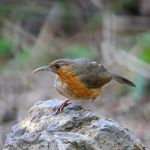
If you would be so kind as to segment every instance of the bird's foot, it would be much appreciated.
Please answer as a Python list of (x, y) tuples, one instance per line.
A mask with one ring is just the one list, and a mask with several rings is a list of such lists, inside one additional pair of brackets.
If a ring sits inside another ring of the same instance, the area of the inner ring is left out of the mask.
[(63, 111), (64, 107), (65, 107), (70, 104), (72, 103), (68, 103), (70, 99), (68, 99), (64, 101), (60, 106), (56, 107), (55, 108), (55, 112), (52, 114), (57, 114)]

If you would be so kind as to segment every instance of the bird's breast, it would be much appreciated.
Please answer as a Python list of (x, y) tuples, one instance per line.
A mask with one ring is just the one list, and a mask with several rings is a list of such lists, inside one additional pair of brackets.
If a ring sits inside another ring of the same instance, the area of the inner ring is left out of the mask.
[(68, 92), (67, 91), (67, 87), (68, 85), (64, 82), (61, 81), (58, 75), (55, 75), (54, 82), (54, 86), (59, 93), (65, 96), (69, 95), (67, 94)]
[(76, 76), (73, 74), (69, 72), (65, 72), (67, 73), (63, 73), (63, 75), (55, 75), (54, 84), (55, 87), (58, 92), (64, 96), (68, 98), (75, 99), (91, 99), (96, 97), (100, 94), (101, 90), (100, 88), (88, 88), (85, 84), (81, 82), (78, 76)]

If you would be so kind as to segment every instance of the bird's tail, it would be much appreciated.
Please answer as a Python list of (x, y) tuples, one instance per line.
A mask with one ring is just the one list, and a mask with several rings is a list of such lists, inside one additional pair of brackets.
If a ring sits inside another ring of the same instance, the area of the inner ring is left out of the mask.
[(132, 82), (125, 78), (119, 75), (113, 74), (111, 72), (112, 79), (122, 84), (125, 84), (132, 87), (136, 87), (136, 85)]

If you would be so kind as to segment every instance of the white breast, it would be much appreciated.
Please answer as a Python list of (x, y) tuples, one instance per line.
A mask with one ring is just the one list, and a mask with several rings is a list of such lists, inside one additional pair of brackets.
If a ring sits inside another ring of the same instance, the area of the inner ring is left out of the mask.
[(67, 84), (63, 82), (62, 83), (58, 75), (55, 75), (54, 80), (54, 86), (58, 92), (65, 96), (66, 97), (68, 97), (67, 86)]

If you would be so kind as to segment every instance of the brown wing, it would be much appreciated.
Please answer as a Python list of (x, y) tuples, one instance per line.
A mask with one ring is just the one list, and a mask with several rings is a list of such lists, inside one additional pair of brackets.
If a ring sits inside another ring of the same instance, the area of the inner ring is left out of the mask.
[(111, 76), (111, 75), (102, 65), (90, 60), (85, 58), (78, 58), (80, 59), (75, 59), (74, 62), (76, 63), (77, 71), (76, 71), (78, 76), (79, 76), (82, 82), (88, 86), (86, 87), (93, 88), (98, 88), (102, 87), (102, 86), (110, 81), (112, 77)]

